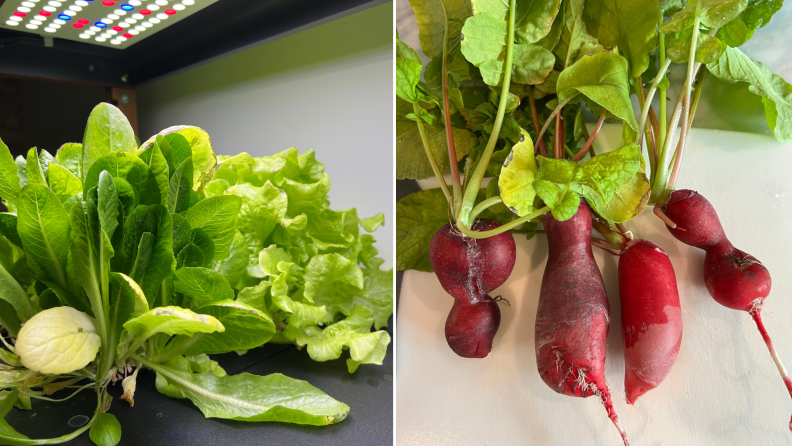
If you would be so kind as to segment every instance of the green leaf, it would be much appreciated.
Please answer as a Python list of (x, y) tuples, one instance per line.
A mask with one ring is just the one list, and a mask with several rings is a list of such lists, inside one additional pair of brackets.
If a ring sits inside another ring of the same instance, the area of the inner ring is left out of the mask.
[[(496, 3), (492, 2), (492, 7), (476, 9), (476, 14), (467, 20), (462, 30), (463, 36), (461, 51), (468, 61), (479, 68), (484, 82), (491, 86), (499, 86), (503, 80), (504, 64), (506, 59), (508, 19), (508, 10), (503, 10), (503, 3), (499, 8), (495, 7)], [(541, 46), (529, 44), (513, 44), (513, 82), (528, 84), (539, 84), (549, 75), (553, 68), (554, 58), (551, 52)]]
[(85, 314), (70, 307), (58, 307), (45, 310), (32, 317), (20, 330), (16, 345), (16, 352), (26, 368), (45, 374), (66, 374), (82, 368), (95, 359), (100, 345), (100, 338), (96, 331), (92, 320)]
[(190, 242), (192, 229), (186, 218), (179, 214), (172, 214), (172, 218), (173, 232), (172, 236), (173, 240), (173, 252), (178, 254), (184, 246), (185, 246)]
[(197, 246), (191, 243), (185, 246), (179, 253), (177, 257), (177, 270), (186, 267), (190, 268), (199, 267), (203, 267), (207, 263), (202, 250)]
[(0, 198), (13, 203), (21, 190), (17, 166), (7, 146), (6, 146), (0, 138)]
[(292, 257), (281, 248), (276, 245), (272, 245), (260, 251), (259, 258), (259, 265), (265, 276), (278, 275), (282, 272), (278, 268), (279, 263), (284, 262), (292, 263), (293, 261)]
[(129, 318), (135, 318), (149, 311), (148, 303), (144, 293), (137, 283), (132, 279), (124, 274), (118, 273), (118, 276), (126, 282), (134, 294), (133, 296), (134, 300), (134, 306)]
[(53, 162), (49, 164), (48, 173), (48, 183), (51, 190), (60, 198), (64, 199), (82, 192), (83, 190), (82, 183), (79, 178), (75, 176), (67, 169)]
[(100, 173), (97, 192), (98, 198), (97, 209), (101, 228), (109, 239), (112, 239), (114, 232), (118, 225), (119, 208), (120, 203), (114, 180), (108, 172), (104, 171)]
[(629, 63), (629, 79), (639, 77), (647, 68), (650, 60), (649, 55), (657, 45), (657, 23), (661, 18), (659, 4), (656, 0), (639, 0), (626, 2), (617, 0), (588, 0), (585, 5), (583, 16), (589, 33), (598, 39), (601, 44), (607, 47), (618, 47), (619, 54), (626, 58)]
[(227, 300), (233, 300), (234, 294), (227, 280), (220, 273), (204, 268), (181, 268), (175, 272), (174, 279), (174, 286), (176, 291), (185, 295), (185, 297), (190, 297), (193, 301), (192, 307), (200, 307), (215, 302)]
[(155, 176), (143, 160), (131, 153), (115, 153), (100, 158), (94, 161), (90, 169), (86, 174), (83, 186), (85, 195), (92, 188), (98, 186), (99, 176), (102, 171), (107, 171), (115, 178), (123, 179), (130, 184), (135, 193), (139, 204), (149, 205), (160, 204), (162, 201), (160, 189)]
[(189, 398), (207, 418), (218, 418), (245, 421), (278, 421), (311, 425), (326, 425), (340, 422), (348, 415), (349, 407), (335, 400), (306, 382), (289, 378), (280, 374), (260, 376), (243, 373), (232, 375), (217, 376), (212, 370), (194, 374), (183, 358), (177, 358), (162, 365), (154, 365), (157, 372), (157, 389), (162, 393), (175, 398)]
[(126, 117), (118, 108), (106, 103), (100, 103), (91, 112), (85, 132), (82, 147), (82, 175), (87, 175), (94, 163), (101, 158), (112, 153), (133, 153), (137, 148), (134, 133)]
[(472, 14), (470, 0), (410, 0), (418, 27), (421, 46), (424, 54), (431, 58), (442, 56), (444, 38), (446, 31), (448, 36), (448, 54), (453, 53), (459, 43), (461, 26)]
[(100, 412), (96, 416), (95, 420), (89, 431), (89, 437), (92, 442), (98, 446), (115, 446), (120, 442), (121, 436), (121, 425), (114, 415)]
[(82, 172), (82, 153), (83, 149), (81, 143), (66, 143), (59, 148), (54, 159), (54, 162), (65, 168), (74, 176), (79, 179), (83, 179)]
[(792, 86), (779, 76), (771, 73), (765, 65), (749, 58), (738, 49), (734, 48), (727, 48), (723, 56), (717, 61), (707, 65), (708, 70), (717, 77), (728, 82), (750, 82), (749, 90), (753, 93), (762, 96), (767, 120), (770, 127), (778, 141), (784, 142), (792, 140)]
[(634, 143), (613, 151), (598, 155), (579, 165), (566, 160), (539, 157), (539, 167), (534, 185), (537, 194), (553, 211), (554, 217), (559, 220), (565, 220), (572, 217), (576, 212), (581, 196), (607, 203), (613, 194), (632, 179), (642, 164), (640, 152)]
[(373, 321), (372, 311), (366, 307), (357, 305), (353, 310), (348, 318), (321, 329), (315, 326), (298, 329), (290, 326), (286, 328), (284, 335), (288, 338), (292, 338), (298, 346), (307, 346), (308, 352), (312, 359), (321, 362), (340, 358), (345, 347), (349, 349), (351, 359), (359, 364), (381, 364), (387, 351), (387, 346), (390, 341), (390, 337), (386, 331), (370, 332)]
[(118, 273), (109, 273), (109, 308), (108, 331), (111, 337), (108, 341), (108, 345), (117, 345), (124, 325), (136, 310), (136, 290), (132, 288), (128, 278)]
[(382, 271), (378, 266), (375, 268), (362, 268), (364, 276), (364, 289), (363, 296), (355, 296), (353, 304), (367, 307), (371, 310), (374, 320), (374, 327), (378, 330), (388, 325), (388, 320), (393, 312), (393, 269)]
[(176, 261), (173, 255), (173, 222), (170, 212), (163, 206), (158, 204), (151, 206), (138, 206), (125, 222), (124, 249), (126, 257), (130, 262), (124, 270), (132, 271), (134, 263), (140, 255), (141, 240), (146, 232), (151, 233), (154, 237), (153, 245), (149, 245), (146, 241), (142, 246), (146, 248), (151, 247), (151, 258), (146, 262), (140, 261), (135, 269), (133, 279), (138, 283), (148, 299), (149, 306), (153, 307), (157, 293), (163, 280), (171, 276), (176, 267)]
[(190, 244), (197, 247), (201, 251), (204, 262), (200, 266), (208, 268), (210, 267), (215, 253), (215, 246), (213, 241), (207, 234), (207, 233), (200, 228), (194, 228), (191, 233), (191, 239)]
[[(211, 180), (217, 163), (217, 159), (214, 152), (209, 135), (202, 129), (192, 126), (175, 126), (166, 129), (148, 140), (140, 148), (146, 151), (149, 146), (155, 144), (158, 136), (162, 136), (172, 149), (171, 155), (175, 166), (179, 166), (187, 157), (192, 156), (193, 174), (193, 191), (200, 193)], [(182, 136), (181, 139), (174, 135)], [(186, 151), (189, 146), (189, 152)]]
[(158, 144), (154, 144), (140, 154), (139, 156), (149, 168), (154, 177), (159, 188), (161, 199), (161, 204), (167, 205), (169, 201), (169, 197), (170, 169), (167, 161), (160, 148), (167, 144), (162, 136), (157, 135), (157, 140)]
[[(553, 0), (547, 1), (535, 0), (517, 2), (517, 9), (515, 19), (515, 36), (517, 43), (526, 44), (537, 43), (550, 32), (561, 6), (561, 0)], [(476, 1), (476, 5), (482, 2)]]
[[(72, 207), (68, 220), (71, 227), (71, 233), (70, 258), (77, 280), (87, 295), (93, 311), (101, 311), (102, 293), (109, 291), (103, 285), (108, 283), (109, 278), (110, 262), (114, 252), (109, 240), (99, 226), (95, 200), (90, 200), (77, 203)], [(70, 300), (62, 298), (66, 303)], [(52, 289), (52, 284), (48, 284)]]
[(33, 148), (28, 151), (26, 162), (26, 166), (27, 180), (30, 185), (48, 186), (44, 171), (39, 160), (36, 148)]
[(17, 216), (12, 214), (4, 213), (0, 213), (0, 236), (2, 236), (19, 248), (23, 249), (23, 245), (17, 227)]
[[(8, 271), (0, 264), (0, 298), (8, 303), (26, 319), (32, 318), (35, 312), (29, 299), (25, 291)], [(13, 324), (10, 328), (15, 328), (12, 326), (17, 324)]]
[(227, 195), (208, 198), (202, 201), (187, 211), (186, 218), (193, 229), (200, 228), (215, 241), (215, 260), (223, 259), (229, 255), (229, 250), (236, 231), (235, 219), (242, 205), (242, 199), (232, 195)]
[(249, 263), (249, 259), (246, 242), (244, 236), (239, 232), (237, 232), (231, 246), (229, 256), (225, 259), (221, 261), (215, 262), (213, 269), (219, 272), (228, 280), (230, 284), (237, 284), (242, 278), (246, 270)]
[[(275, 326), (269, 315), (243, 303), (231, 300), (221, 302), (216, 302), (198, 309), (199, 312), (213, 316), (224, 325), (226, 331), (200, 335), (198, 335), (187, 341), (189, 345), (185, 352), (189, 356), (205, 353), (210, 354), (218, 354), (251, 349), (262, 345), (271, 339), (275, 332)], [(171, 342), (180, 342), (178, 338)]]
[(564, 27), (561, 33), (558, 42), (553, 51), (560, 61), (561, 65), (565, 68), (570, 64), (577, 60), (579, 51), (583, 45), (588, 45), (595, 44), (597, 40), (586, 32), (586, 25), (583, 19), (584, 4), (583, 0), (568, 0), (563, 3), (564, 9)]
[(305, 297), (318, 305), (325, 305), (331, 313), (340, 312), (349, 315), (352, 309), (353, 296), (362, 292), (364, 284), (362, 271), (358, 266), (348, 259), (338, 254), (332, 254), (318, 255), (312, 258), (306, 267), (304, 276), (305, 282)]
[(620, 56), (605, 52), (585, 57), (563, 71), (559, 77), (557, 85), (559, 100), (570, 99), (578, 93), (581, 93), (627, 123), (633, 130), (637, 131), (638, 127), (630, 99), (630, 88), (628, 78), (628, 65), (627, 60)]
[[(726, 45), (717, 38), (704, 33), (699, 33), (695, 57), (695, 61), (706, 64), (716, 61), (725, 51)], [(690, 52), (690, 42), (686, 41), (683, 45), (667, 49), (667, 56), (675, 63), (688, 63)]]
[(534, 211), (533, 205), (536, 194), (532, 185), (537, 169), (534, 153), (534, 147), (530, 135), (526, 131), (521, 129), (521, 141), (514, 145), (509, 155), (505, 161), (498, 180), (498, 186), (500, 190), (500, 195), (504, 203), (513, 212), (520, 216), (528, 215)]
[(134, 344), (141, 345), (147, 339), (156, 334), (161, 333), (171, 336), (182, 335), (190, 337), (198, 333), (208, 333), (221, 332), (225, 330), (224, 326), (213, 315), (199, 314), (184, 308), (171, 306), (154, 308), (139, 316), (129, 320), (124, 324), (124, 328), (132, 337)]
[(646, 207), (651, 191), (651, 187), (645, 173), (645, 163), (643, 157), (641, 157), (641, 166), (631, 180), (615, 191), (613, 196), (609, 201), (605, 202), (595, 195), (591, 198), (587, 198), (587, 202), (591, 205), (594, 211), (610, 223), (623, 223), (632, 219), (642, 212)]
[[(20, 329), (20, 324), (19, 317), (15, 308), (5, 300), (0, 300), (0, 325), (6, 328), (6, 329), (11, 336), (18, 337), (18, 333)], [(17, 364), (12, 364), (6, 358), (0, 357), (5, 362), (10, 365), (21, 366), (21, 363)]]
[(766, 26), (770, 21), (773, 15), (781, 9), (783, 5), (783, 0), (748, 0), (746, 9), (739, 15), (749, 31), (749, 39), (753, 34), (754, 30)]
[(428, 251), (430, 242), (435, 233), (443, 226), (449, 223), (448, 205), (441, 189), (430, 189), (411, 194), (396, 203), (396, 250), (397, 254), (396, 265), (396, 270), (405, 270), (414, 269), (419, 271), (432, 272)]
[(660, 28), (664, 33), (684, 31), (692, 27), (695, 21), (695, 16), (698, 2), (701, 4), (700, 14), (701, 24), (709, 28), (721, 28), (737, 17), (747, 8), (748, 0), (693, 0), (688, 3), (686, 7), (673, 15), (671, 20), (663, 23)]
[(69, 237), (70, 229), (68, 215), (59, 200), (52, 191), (43, 186), (31, 185), (26, 187), (20, 192), (17, 208), (17, 228), (27, 254), (29, 263), (39, 278), (55, 282), (67, 289), (67, 283), (65, 270), (69, 247)]
[(717, 31), (716, 37), (722, 41), (725, 44), (731, 47), (739, 47), (749, 39), (749, 30), (745, 23), (740, 18), (736, 18)]
[(416, 87), (420, 81), (422, 66), (422, 61), (419, 55), (408, 45), (402, 41), (397, 39), (396, 44), (396, 94), (403, 99), (412, 103), (418, 102), (420, 92), (416, 92)]
[[(417, 124), (412, 121), (396, 120), (396, 173), (397, 179), (426, 179), (434, 176)], [(430, 150), (440, 171), (450, 168), (445, 129), (441, 127), (424, 125)], [(473, 132), (463, 129), (454, 128), (453, 132), (457, 161), (460, 161), (473, 150), (478, 143), (477, 137)]]
[(565, 30), (566, 4), (567, 3), (562, 0), (560, 3), (557, 14), (548, 33), (536, 43), (549, 51), (553, 51), (556, 46), (560, 41), (562, 32)]

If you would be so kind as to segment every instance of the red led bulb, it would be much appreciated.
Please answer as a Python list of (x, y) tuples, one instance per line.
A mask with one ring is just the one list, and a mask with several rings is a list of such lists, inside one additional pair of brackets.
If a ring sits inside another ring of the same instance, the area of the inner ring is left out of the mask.
[(123, 31), (123, 28), (119, 26), (116, 26), (112, 28), (114, 30), (119, 32)]
[(19, 11), (15, 11), (14, 14), (15, 16), (20, 17), (26, 17), (27, 14), (23, 12)]
[(130, 39), (134, 36), (133, 35), (128, 33), (124, 33), (122, 36), (128, 39)]
[(51, 13), (47, 11), (42, 11), (37, 14), (41, 16), (47, 17), (51, 16)]
[(74, 23), (72, 26), (75, 28), (82, 28), (85, 26), (82, 24), (78, 23)]
[(170, 15), (174, 15), (178, 12), (172, 9), (168, 9), (164, 11), (165, 14)]
[(89, 20), (85, 19), (79, 19), (77, 22), (77, 23), (85, 25), (90, 23)]
[(109, 0), (106, 0), (102, 1), (102, 4), (106, 6), (115, 6), (115, 3), (113, 1)]
[(144, 9), (139, 11), (140, 14), (146, 16), (152, 14), (152, 12), (151, 11), (147, 9)]

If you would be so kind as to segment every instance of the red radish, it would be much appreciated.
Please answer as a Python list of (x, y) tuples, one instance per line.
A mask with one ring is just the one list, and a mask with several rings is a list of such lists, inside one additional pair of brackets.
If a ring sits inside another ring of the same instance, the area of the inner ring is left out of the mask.
[(497, 301), (487, 295), (477, 303), (471, 303), (464, 299), (456, 300), (448, 316), (445, 327), (446, 340), (453, 351), (461, 357), (470, 358), (484, 358), (491, 351), (493, 339), (499, 327), (501, 316)]
[[(685, 190), (673, 191), (662, 210), (678, 227), (669, 229), (672, 235), (682, 242), (705, 250), (704, 279), (708, 291), (717, 302), (729, 308), (748, 312), (754, 320), (791, 396), (792, 396), (792, 381), (777, 353), (761, 319), (761, 311), (765, 298), (769, 295), (771, 287), (771, 279), (767, 268), (754, 257), (734, 247), (724, 233), (715, 210), (709, 201), (695, 191)], [(789, 426), (792, 431), (792, 419)]]
[(539, 374), (547, 385), (557, 392), (565, 395), (581, 397), (596, 396), (602, 401), (610, 418), (622, 436), (625, 446), (630, 443), (613, 407), (611, 397), (604, 375), (606, 340), (609, 329), (609, 304), (601, 274), (593, 257), (591, 246), (592, 214), (587, 204), (583, 201), (574, 217), (565, 221), (558, 221), (549, 214), (542, 215), (542, 221), (549, 244), (549, 255), (542, 281), (535, 330), (536, 355)]
[[(446, 338), (453, 351), (462, 357), (483, 358), (491, 351), (492, 341), (497, 331), (500, 321), (500, 313), (495, 299), (491, 298), (488, 293), (501, 285), (507, 280), (513, 269), (516, 258), (516, 246), (512, 235), (507, 232), (495, 236), (482, 239), (475, 239), (465, 236), (448, 223), (435, 233), (430, 244), (429, 253), (432, 266), (443, 288), (456, 299), (445, 325)], [(470, 229), (478, 232), (492, 230), (502, 225), (496, 221), (487, 219), (476, 219)]]
[(646, 240), (632, 240), (627, 242), (621, 253), (618, 268), (622, 331), (625, 348), (625, 390), (628, 403), (633, 405), (637, 398), (660, 384), (669, 373), (676, 359), (682, 341), (682, 325), (681, 308), (674, 270), (668, 256), (658, 245)]

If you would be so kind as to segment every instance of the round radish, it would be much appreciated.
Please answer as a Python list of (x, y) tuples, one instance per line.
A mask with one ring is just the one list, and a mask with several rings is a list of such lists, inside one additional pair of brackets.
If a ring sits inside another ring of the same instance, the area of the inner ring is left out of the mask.
[[(508, 232), (482, 239), (475, 239), (465, 236), (448, 223), (435, 233), (430, 244), (429, 253), (432, 266), (443, 288), (456, 299), (446, 323), (445, 330), (447, 340), (453, 351), (462, 357), (483, 358), (491, 351), (492, 341), (497, 331), (500, 321), (500, 314), (496, 301), (487, 294), (501, 285), (507, 280), (513, 269), (516, 258), (516, 246), (512, 235)], [(486, 219), (476, 219), (471, 229), (478, 232), (491, 230), (501, 226), (497, 221)]]
[[(682, 242), (705, 250), (704, 279), (708, 291), (717, 302), (729, 308), (748, 312), (755, 322), (772, 357), (788, 391), (792, 397), (792, 380), (781, 361), (765, 328), (761, 316), (761, 311), (765, 298), (769, 295), (772, 282), (767, 268), (754, 257), (734, 247), (725, 235), (713, 206), (706, 198), (694, 191), (686, 190), (673, 191), (662, 210), (678, 227), (674, 229), (669, 227), (670, 233)], [(792, 431), (792, 418), (788, 426)]]

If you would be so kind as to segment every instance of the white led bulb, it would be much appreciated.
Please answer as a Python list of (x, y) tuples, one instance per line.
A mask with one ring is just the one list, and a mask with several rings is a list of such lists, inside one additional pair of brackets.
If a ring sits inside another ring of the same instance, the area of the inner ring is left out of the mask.
[(88, 2), (83, 0), (78, 0), (74, 3), (77, 5), (83, 7), (88, 6)]
[(18, 22), (9, 20), (9, 21), (6, 22), (7, 25), (13, 26), (17, 26), (19, 24)]
[(46, 11), (51, 12), (55, 12), (57, 9), (55, 7), (49, 6), (45, 6), (42, 8)]
[(132, 29), (134, 30), (129, 30), (129, 33), (133, 35), (137, 35), (141, 32), (137, 30)]
[(58, 7), (60, 7), (62, 3), (59, 1), (49, 1), (49, 3), (47, 3), (51, 6)]
[(182, 0), (182, 4), (187, 5), (185, 6), (190, 6), (195, 4), (195, 1), (193, 0)]
[(37, 29), (38, 27), (37, 25), (29, 24), (28, 25), (27, 23), (26, 28), (31, 29)]
[(128, 3), (133, 6), (140, 6), (142, 4), (141, 1), (137, 0), (132, 0), (128, 1)]
[(159, 24), (161, 21), (157, 18), (152, 18), (148, 20), (151, 22), (149, 23), (155, 24)]
[(18, 11), (25, 12), (25, 13), (30, 12), (30, 8), (22, 6), (21, 6), (17, 8)]
[(31, 2), (27, 1), (23, 2), (22, 1), (21, 5), (27, 7), (31, 8), (35, 7), (35, 4)]
[(152, 11), (156, 11), (160, 9), (161, 8), (157, 5), (155, 4), (151, 4), (146, 8)]
[(118, 20), (120, 17), (118, 15), (114, 14), (108, 14), (107, 18), (114, 20)]
[(75, 5), (71, 5), (70, 7), (69, 5), (69, 9), (73, 11), (78, 12), (82, 10), (83, 9), (79, 6)]
[(55, 19), (54, 18), (53, 23), (60, 25), (62, 25), (66, 23), (64, 20), (59, 19)]
[(77, 12), (70, 10), (67, 10), (63, 11), (63, 14), (71, 16), (73, 16), (77, 14)]
[(161, 20), (165, 20), (169, 18), (168, 14), (160, 13), (156, 15), (157, 18)]
[(164, 6), (168, 4), (167, 0), (156, 0), (155, 3), (160, 6)]
[(173, 9), (179, 11), (181, 11), (185, 9), (185, 6), (181, 4), (175, 4), (174, 6), (173, 4)]

